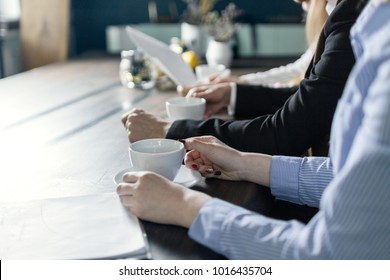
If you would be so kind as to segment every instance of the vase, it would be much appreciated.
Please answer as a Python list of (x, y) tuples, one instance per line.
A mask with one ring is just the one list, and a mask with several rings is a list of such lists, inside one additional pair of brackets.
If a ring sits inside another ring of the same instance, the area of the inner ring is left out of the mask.
[(195, 25), (184, 22), (181, 25), (181, 38), (185, 45), (188, 50), (191, 50), (195, 52), (198, 56), (198, 57), (202, 57), (203, 54), (205, 34), (205, 30), (204, 26), (199, 25)]
[(227, 67), (230, 67), (232, 61), (233, 55), (232, 47), (231, 46), (230, 42), (221, 42), (213, 40), (210, 40), (207, 48), (206, 55), (206, 59), (209, 66), (214, 67), (221, 64)]

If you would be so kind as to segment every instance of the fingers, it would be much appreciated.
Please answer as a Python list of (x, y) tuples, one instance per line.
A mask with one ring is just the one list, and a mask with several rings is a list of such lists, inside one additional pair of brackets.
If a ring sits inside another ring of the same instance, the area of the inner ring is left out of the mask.
[(131, 111), (133, 114), (142, 114), (146, 112), (144, 110), (139, 108), (136, 108)]
[(198, 171), (203, 177), (208, 178), (212, 178), (219, 177), (222, 175), (222, 171), (213, 167), (212, 163), (207, 163), (209, 164), (203, 163), (199, 163), (195, 161), (187, 161), (186, 163), (186, 167), (195, 171)]
[(180, 96), (186, 96), (190, 90), (191, 88), (192, 87), (187, 87), (179, 85), (177, 87), (177, 91)]
[(133, 196), (134, 192), (134, 184), (125, 183), (121, 183), (117, 185), (116, 191), (117, 193), (121, 199), (124, 197), (129, 196)]
[(121, 121), (124, 126), (126, 126), (126, 123), (128, 118), (129, 112), (127, 112), (121, 116)]
[(193, 88), (188, 91), (186, 95), (186, 97), (198, 97), (197, 95), (199, 94), (200, 90), (200, 89), (196, 87), (197, 88)]
[(123, 182), (117, 185), (116, 191), (119, 197), (122, 204), (126, 207), (130, 209), (134, 209), (133, 208), (137, 202), (137, 198), (140, 194), (139, 193), (140, 181), (141, 177), (146, 173), (144, 172), (129, 172), (124, 174), (122, 178)]
[(132, 172), (128, 172), (124, 174), (122, 178), (122, 181), (126, 183), (136, 183), (138, 180), (140, 176), (136, 174), (139, 174), (137, 173)]
[(218, 177), (225, 177), (224, 173), (218, 163), (222, 159), (215, 158), (215, 153), (218, 153), (219, 149), (224, 147), (224, 144), (216, 138), (212, 136), (203, 136), (201, 137), (197, 137), (185, 139), (184, 141), (186, 149), (191, 150), (186, 154), (184, 162), (187, 168), (200, 172), (203, 176), (207, 178)]
[(207, 153), (211, 148), (210, 144), (213, 144), (219, 142), (215, 137), (211, 136), (203, 136), (199, 137), (196, 137), (185, 139), (185, 146), (187, 149), (188, 150), (196, 150), (203, 154), (207, 154)]
[(196, 150), (192, 150), (186, 154), (184, 161), (186, 167), (193, 170), (199, 171), (201, 165), (202, 166), (206, 165), (210, 166), (211, 164), (211, 162), (204, 157)]
[(211, 85), (207, 84), (200, 86), (198, 86), (194, 87), (189, 90), (186, 96), (187, 97), (205, 97), (205, 95), (209, 94), (211, 90)]
[(186, 167), (193, 170), (198, 171), (203, 174), (212, 174), (216, 171), (217, 171), (214, 167), (214, 166), (213, 162), (209, 160), (196, 150), (192, 150), (186, 154), (184, 161)]
[(214, 76), (209, 78), (210, 82), (216, 84), (225, 82), (229, 82), (230, 81), (228, 77), (223, 77), (217, 74), (215, 75)]
[(127, 172), (129, 173), (125, 173), (122, 178), (122, 183), (118, 184), (117, 188), (116, 190), (118, 195), (122, 196), (129, 195), (133, 195), (134, 187), (135, 189), (135, 184), (138, 180), (139, 176), (138, 176), (134, 173)]
[(153, 115), (142, 111), (136, 114), (130, 114), (127, 118), (125, 127), (127, 132), (127, 136), (131, 144), (132, 143), (141, 140), (145, 139), (156, 138), (165, 138), (172, 123), (168, 121)]
[(133, 201), (133, 197), (130, 195), (125, 195), (127, 196), (121, 195), (119, 197), (120, 201), (124, 207), (125, 207), (131, 210), (132, 208)]
[(197, 83), (197, 84), (186, 86), (180, 85), (179, 84), (176, 88), (177, 91), (180, 96), (187, 96), (187, 95), (189, 92), (191, 90), (198, 87), (204, 85), (201, 83)]
[(122, 178), (122, 183), (119, 184), (117, 188), (117, 191), (119, 191), (124, 194), (131, 188), (134, 189), (136, 185), (136, 184), (139, 180), (145, 173), (146, 172), (128, 172), (124, 174)]
[(135, 115), (139, 115), (145, 113), (145, 111), (143, 109), (135, 108), (128, 112), (127, 112), (121, 116), (121, 120), (122, 124), (126, 127), (130, 117)]
[(213, 162), (209, 160), (207, 156), (211, 154), (211, 150), (214, 148), (215, 144), (219, 142), (215, 137), (211, 136), (205, 136), (201, 137), (191, 138), (184, 140), (187, 149), (192, 149), (186, 154), (184, 162), (187, 168), (194, 170), (199, 171), (204, 177), (217, 176), (221, 175), (221, 172), (213, 167), (214, 166)]
[(199, 172), (203, 177), (212, 177), (219, 176), (223, 173), (221, 171), (213, 167), (212, 163), (205, 164), (193, 162), (190, 166), (189, 168)]
[(213, 168), (209, 166), (201, 166), (199, 170), (199, 171), (203, 177), (208, 178), (213, 178), (218, 177), (222, 175), (222, 172), (220, 170), (216, 170)]

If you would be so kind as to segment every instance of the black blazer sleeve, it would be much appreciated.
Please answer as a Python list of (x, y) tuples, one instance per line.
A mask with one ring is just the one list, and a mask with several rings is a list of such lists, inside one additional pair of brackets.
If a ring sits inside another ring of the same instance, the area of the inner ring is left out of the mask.
[(202, 122), (187, 120), (174, 122), (167, 135), (168, 138), (177, 139), (202, 135), (213, 135), (234, 148), (244, 151), (259, 152), (271, 154), (300, 155), (315, 144), (322, 141), (325, 136), (329, 134), (333, 116), (338, 100), (341, 96), (347, 79), (355, 61), (349, 38), (349, 32), (360, 11), (356, 9), (358, 0), (343, 0), (335, 9), (328, 19), (324, 27), (325, 42), (324, 51), (318, 61), (308, 69), (307, 76), (300, 84), (298, 90), (273, 114), (263, 115), (251, 120), (233, 121), (224, 121), (217, 119), (210, 119)]
[(287, 99), (297, 91), (298, 87), (276, 88), (271, 88), (259, 85), (255, 85), (237, 84), (237, 89), (235, 109), (234, 116), (237, 118), (253, 118), (261, 115), (268, 114), (273, 114), (285, 103)]

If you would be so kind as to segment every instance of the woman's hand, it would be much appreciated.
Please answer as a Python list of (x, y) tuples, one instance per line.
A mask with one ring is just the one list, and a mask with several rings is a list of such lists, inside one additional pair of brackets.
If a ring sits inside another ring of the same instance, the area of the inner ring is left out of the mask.
[(216, 177), (227, 180), (241, 180), (240, 174), (241, 168), (243, 168), (242, 164), (243, 154), (236, 150), (226, 145), (213, 136), (204, 136), (200, 137), (190, 138), (185, 140), (185, 144), (186, 148), (191, 150), (185, 155), (185, 164), (189, 169), (197, 170), (205, 177)]
[(265, 186), (269, 186), (270, 166), (272, 157), (268, 155), (255, 153), (243, 153), (228, 146), (212, 136), (204, 136), (200, 137), (189, 138), (185, 140), (185, 147), (190, 150), (185, 157), (185, 164), (188, 168), (199, 171), (203, 176), (208, 178), (212, 177), (227, 180), (240, 180), (253, 182)]
[(178, 225), (189, 228), (199, 212), (201, 207), (211, 198), (207, 195), (184, 187), (178, 184), (174, 183), (155, 173), (149, 172), (128, 172), (123, 177), (123, 182), (118, 185), (117, 192), (123, 205), (139, 218), (158, 223)]
[(195, 97), (202, 98), (206, 99), (206, 104), (205, 117), (208, 118), (213, 114), (217, 113), (224, 108), (226, 108), (230, 103), (231, 88), (229, 83), (222, 83), (220, 84), (199, 86), (191, 88), (188, 93), (187, 96), (191, 97)]

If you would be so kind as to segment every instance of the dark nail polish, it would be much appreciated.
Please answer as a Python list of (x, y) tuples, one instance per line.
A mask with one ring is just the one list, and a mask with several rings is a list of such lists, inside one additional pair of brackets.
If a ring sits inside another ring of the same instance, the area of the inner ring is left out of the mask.
[(178, 141), (184, 144), (186, 143), (186, 140), (184, 139), (178, 139)]
[(219, 176), (222, 174), (221, 171), (218, 170), (214, 172), (214, 175)]
[(191, 166), (194, 170), (198, 170), (199, 169), (198, 165), (194, 164), (191, 165)]

